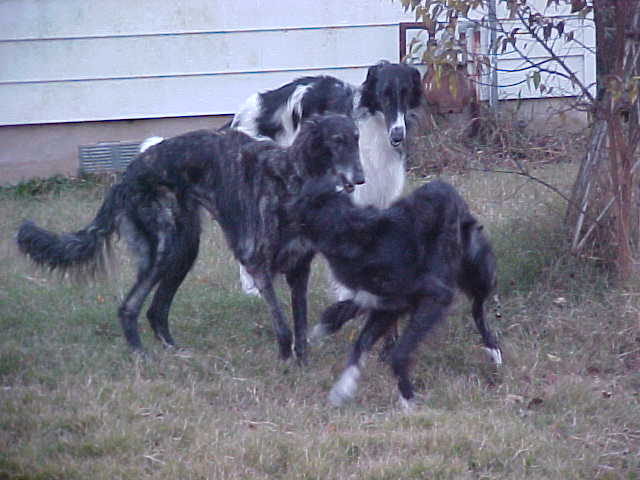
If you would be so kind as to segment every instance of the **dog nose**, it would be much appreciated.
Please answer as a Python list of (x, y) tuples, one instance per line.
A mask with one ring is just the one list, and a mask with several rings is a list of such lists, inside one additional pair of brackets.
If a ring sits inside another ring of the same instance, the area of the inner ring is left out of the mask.
[(393, 146), (397, 146), (398, 145), (404, 140), (405, 134), (405, 129), (399, 126), (391, 129), (390, 136), (390, 141)]
[(353, 179), (354, 184), (359, 185), (361, 185), (365, 183), (365, 178), (363, 173), (359, 172), (354, 175), (354, 181)]

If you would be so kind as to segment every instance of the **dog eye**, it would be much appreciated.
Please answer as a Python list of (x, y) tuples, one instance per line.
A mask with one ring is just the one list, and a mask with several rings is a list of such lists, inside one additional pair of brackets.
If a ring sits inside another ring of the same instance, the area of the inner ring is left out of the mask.
[(332, 136), (332, 140), (336, 143), (340, 144), (344, 144), (346, 141), (344, 135), (340, 134), (336, 134)]

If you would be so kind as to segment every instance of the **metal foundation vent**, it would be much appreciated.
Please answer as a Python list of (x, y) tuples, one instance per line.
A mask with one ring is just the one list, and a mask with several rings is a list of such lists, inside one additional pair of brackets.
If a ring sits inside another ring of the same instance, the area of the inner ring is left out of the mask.
[(135, 157), (138, 153), (141, 142), (105, 142), (92, 145), (79, 146), (79, 164), (80, 173), (104, 173), (124, 171), (128, 165)]

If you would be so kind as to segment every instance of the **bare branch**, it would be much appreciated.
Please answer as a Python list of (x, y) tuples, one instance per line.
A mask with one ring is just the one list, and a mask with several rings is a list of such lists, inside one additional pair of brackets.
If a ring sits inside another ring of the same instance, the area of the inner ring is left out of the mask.
[(572, 82), (576, 85), (579, 86), (582, 91), (584, 96), (588, 98), (591, 102), (595, 102), (595, 98), (593, 96), (577, 77), (573, 71), (568, 66), (563, 59), (558, 56), (549, 46), (525, 20), (521, 11), (517, 10), (517, 14), (519, 19), (526, 28), (528, 32), (547, 52), (567, 73)]

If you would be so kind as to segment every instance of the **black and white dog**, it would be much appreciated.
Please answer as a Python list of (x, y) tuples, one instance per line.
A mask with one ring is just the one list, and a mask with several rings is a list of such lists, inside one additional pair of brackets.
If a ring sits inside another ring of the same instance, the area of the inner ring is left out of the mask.
[[(248, 98), (234, 117), (231, 126), (257, 138), (267, 137), (284, 146), (289, 145), (297, 137), (302, 120), (314, 114), (329, 112), (343, 113), (355, 118), (360, 134), (360, 152), (366, 183), (357, 187), (353, 195), (356, 204), (386, 207), (401, 194), (405, 181), (405, 152), (403, 148), (410, 116), (423, 102), (423, 93), (420, 75), (417, 69), (407, 64), (395, 64), (384, 61), (369, 68), (365, 81), (358, 88), (331, 76), (303, 77), (273, 90), (255, 94)], [(241, 279), (245, 292), (257, 294), (251, 280), (241, 269)], [(349, 298), (352, 294), (334, 283), (333, 290), (338, 299)]]
[(302, 123), (299, 135), (290, 147), (283, 148), (270, 141), (258, 141), (236, 130), (217, 131), (199, 130), (167, 139), (146, 149), (128, 167), (121, 181), (110, 189), (94, 220), (85, 228), (76, 232), (58, 235), (26, 222), (19, 229), (17, 240), (20, 250), (39, 264), (54, 269), (84, 269), (100, 264), (111, 236), (118, 230), (128, 241), (138, 259), (137, 279), (119, 309), (118, 316), (128, 343), (135, 350), (142, 350), (137, 322), (140, 311), (147, 296), (156, 288), (147, 316), (156, 337), (169, 347), (174, 345), (168, 322), (169, 310), (175, 294), (197, 257), (201, 230), (199, 209), (203, 206), (219, 224), (236, 258), (255, 279), (261, 294), (268, 304), (282, 357), (287, 359), (292, 353), (292, 334), (273, 288), (273, 277), (283, 272), (291, 289), (296, 355), (304, 362), (306, 354), (306, 296), (310, 264), (315, 251), (292, 227), (284, 207), (300, 190), (305, 179), (329, 176), (333, 189), (352, 191), (363, 179), (358, 150), (358, 132), (353, 119), (343, 115), (315, 116)]
[(409, 313), (408, 323), (390, 352), (391, 367), (398, 380), (401, 403), (410, 409), (414, 395), (409, 373), (412, 354), (433, 325), (445, 318), (458, 287), (473, 300), (473, 317), (487, 349), (496, 364), (502, 364), (502, 355), (494, 336), (485, 324), (484, 303), (495, 286), (495, 259), (490, 245), (479, 224), (469, 211), (468, 206), (452, 186), (442, 181), (433, 181), (418, 188), (411, 194), (395, 202), (387, 209), (355, 206), (347, 194), (335, 192), (330, 180), (307, 181), (300, 197), (291, 204), (292, 218), (296, 219), (301, 232), (326, 258), (337, 279), (354, 292), (354, 298), (329, 307), (314, 330), (315, 335), (333, 333), (359, 310), (368, 314), (368, 319), (352, 349), (346, 369), (332, 389), (328, 399), (336, 406), (354, 397), (361, 368), (361, 357), (394, 325), (402, 314)]

